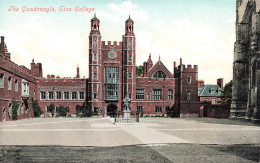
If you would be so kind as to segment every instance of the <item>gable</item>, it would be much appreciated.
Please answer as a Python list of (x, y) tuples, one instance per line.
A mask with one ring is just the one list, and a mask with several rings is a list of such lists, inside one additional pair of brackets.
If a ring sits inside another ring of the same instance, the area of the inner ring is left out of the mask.
[(156, 78), (153, 76), (157, 76), (157, 74), (159, 78), (163, 78), (162, 76), (163, 74), (166, 75), (166, 78), (173, 78), (173, 75), (171, 73), (161, 61), (159, 60), (148, 72), (148, 76), (151, 78)]

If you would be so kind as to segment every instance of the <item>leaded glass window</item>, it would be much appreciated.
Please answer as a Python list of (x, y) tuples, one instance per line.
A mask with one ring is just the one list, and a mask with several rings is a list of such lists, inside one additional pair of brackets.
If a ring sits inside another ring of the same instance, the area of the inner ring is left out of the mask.
[(162, 98), (162, 90), (160, 89), (153, 89), (153, 100), (161, 100)]
[(107, 100), (118, 100), (119, 98), (119, 67), (115, 66), (106, 66), (105, 69), (105, 85), (106, 89), (105, 98)]
[(136, 89), (136, 99), (144, 99), (145, 97), (145, 89)]
[(166, 78), (166, 77), (165, 73), (161, 71), (157, 71), (153, 76), (153, 78)]

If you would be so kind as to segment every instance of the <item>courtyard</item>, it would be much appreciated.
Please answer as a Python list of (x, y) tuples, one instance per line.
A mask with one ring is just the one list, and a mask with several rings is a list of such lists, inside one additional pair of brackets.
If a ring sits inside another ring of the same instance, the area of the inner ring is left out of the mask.
[(0, 122), (0, 161), (4, 162), (8, 161), (15, 162), (19, 161), (44, 162), (137, 162), (260, 162), (260, 127), (249, 122), (227, 119), (193, 118), (141, 118), (139, 124), (135, 124), (113, 125), (114, 118), (35, 118), (16, 121)]

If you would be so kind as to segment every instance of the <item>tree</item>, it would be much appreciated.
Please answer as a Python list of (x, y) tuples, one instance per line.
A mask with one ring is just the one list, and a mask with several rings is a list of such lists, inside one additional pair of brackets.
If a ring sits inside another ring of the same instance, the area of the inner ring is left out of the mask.
[(90, 104), (90, 103), (83, 102), (85, 103), (81, 106), (79, 105), (76, 106), (76, 113), (78, 117), (91, 117), (93, 115), (92, 108)]
[(49, 109), (52, 114), (52, 118), (54, 116), (55, 108), (54, 104), (50, 104)]
[(58, 115), (61, 116), (65, 117), (67, 114), (68, 110), (69, 109), (63, 106), (58, 107), (56, 109), (56, 113), (60, 114)]
[(136, 67), (136, 77), (138, 77), (142, 75), (143, 73), (143, 68), (145, 68), (141, 65), (140, 65)]
[(221, 103), (221, 104), (230, 105), (231, 105), (232, 97), (232, 79), (230, 82), (226, 83), (224, 88), (222, 92)]
[(39, 105), (38, 106), (38, 101), (33, 99), (32, 98), (32, 103), (33, 107), (34, 117), (40, 117), (40, 116), (42, 113), (42, 111)]
[(18, 105), (16, 101), (14, 99), (12, 102), (12, 120), (17, 120), (17, 115)]

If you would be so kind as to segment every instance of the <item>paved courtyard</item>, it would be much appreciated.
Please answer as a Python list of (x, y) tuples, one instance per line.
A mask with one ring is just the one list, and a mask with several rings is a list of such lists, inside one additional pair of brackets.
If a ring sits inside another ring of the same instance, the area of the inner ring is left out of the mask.
[(36, 118), (17, 121), (5, 122), (0, 122), (0, 161), (22, 162), (26, 161), (37, 162), (104, 162), (260, 162), (260, 127), (247, 122), (243, 122), (235, 120), (223, 119), (195, 118), (191, 119), (177, 118), (140, 118), (140, 124), (128, 125), (114, 125), (112, 118)]

